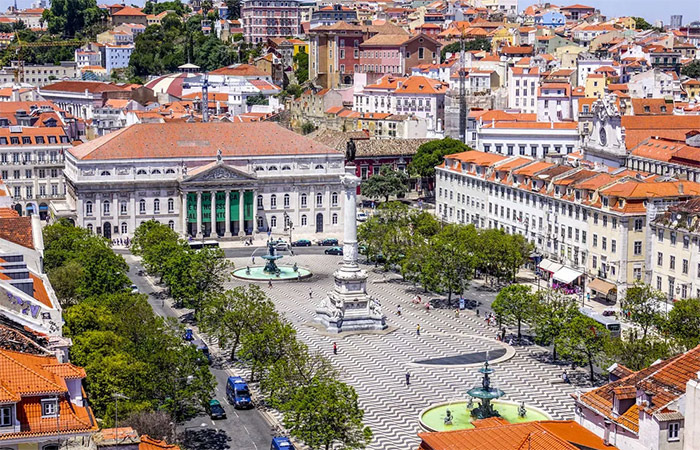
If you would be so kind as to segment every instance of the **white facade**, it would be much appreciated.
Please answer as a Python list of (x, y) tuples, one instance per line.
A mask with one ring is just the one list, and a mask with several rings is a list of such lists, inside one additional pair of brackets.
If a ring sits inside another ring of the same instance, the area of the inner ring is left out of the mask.
[(504, 155), (519, 155), (528, 156), (538, 159), (542, 159), (546, 156), (556, 155), (561, 156), (578, 151), (580, 147), (580, 137), (575, 123), (499, 122), (491, 122), (477, 123), (476, 130), (476, 149), (486, 152), (496, 153)]
[(82, 68), (88, 66), (101, 66), (101, 53), (97, 51), (88, 50), (80, 49), (75, 49), (75, 61), (78, 68)]
[(680, 100), (681, 89), (680, 80), (669, 73), (663, 72), (657, 69), (654, 69), (631, 76), (627, 84), (629, 89), (629, 93), (632, 98), (658, 98), (671, 97), (675, 100)]
[[(602, 67), (615, 67), (612, 59), (591, 59), (580, 56), (579, 57), (576, 62), (577, 66), (577, 86), (585, 86), (586, 80), (589, 74), (594, 73), (598, 69)], [(619, 75), (619, 68), (618, 73)]]
[(573, 105), (570, 85), (561, 83), (554, 84), (543, 84), (539, 90), (539, 94), (537, 100), (537, 120), (541, 122), (556, 122), (569, 121), (573, 120)]
[(539, 69), (535, 67), (526, 68), (514, 67), (509, 70), (508, 91), (508, 108), (517, 109), (523, 113), (534, 114), (537, 112), (537, 92), (539, 85)]

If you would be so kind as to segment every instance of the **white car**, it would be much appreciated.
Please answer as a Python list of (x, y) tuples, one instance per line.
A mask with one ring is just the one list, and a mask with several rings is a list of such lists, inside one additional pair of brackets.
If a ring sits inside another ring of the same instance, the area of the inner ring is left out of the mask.
[(134, 284), (133, 283), (130, 287), (131, 293), (134, 294), (138, 294), (139, 292), (139, 291), (138, 287)]
[(276, 250), (287, 250), (289, 246), (289, 244), (285, 241), (281, 239), (276, 242), (275, 247)]
[(368, 218), (368, 215), (364, 212), (359, 212), (356, 217), (357, 221), (361, 222), (365, 222)]

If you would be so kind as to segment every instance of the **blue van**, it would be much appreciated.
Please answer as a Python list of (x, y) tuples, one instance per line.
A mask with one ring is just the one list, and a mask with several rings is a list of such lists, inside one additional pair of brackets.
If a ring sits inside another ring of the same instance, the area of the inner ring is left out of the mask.
[(246, 383), (241, 377), (233, 376), (228, 378), (226, 389), (226, 395), (228, 402), (234, 406), (234, 408), (253, 408), (253, 403), (251, 397), (250, 392)]
[(270, 450), (295, 450), (295, 448), (288, 438), (284, 437), (274, 437), (272, 440)]

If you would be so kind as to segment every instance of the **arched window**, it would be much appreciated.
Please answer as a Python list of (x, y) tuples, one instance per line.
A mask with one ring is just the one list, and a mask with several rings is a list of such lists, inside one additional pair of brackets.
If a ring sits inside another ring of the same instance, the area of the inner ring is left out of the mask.
[(322, 207), (323, 205), (323, 194), (321, 193), (317, 193), (316, 196), (316, 206), (318, 207)]
[(324, 166), (320, 164), (319, 164), (315, 166), (315, 169), (317, 170), (321, 169), (320, 170), (324, 169)]
[(170, 220), (168, 224), (169, 228), (172, 230), (174, 230), (174, 226), (175, 224), (173, 220)]
[(332, 216), (332, 223), (333, 225), (337, 225), (338, 221), (338, 215), (337, 213), (333, 213)]
[(108, 200), (104, 200), (102, 204), (103, 208), (103, 215), (109, 215), (110, 213), (110, 203)]
[(92, 224), (88, 224), (87, 227), (88, 232), (92, 234), (93, 232), (93, 226)]
[(270, 226), (272, 227), (276, 227), (277, 225), (277, 220), (276, 216), (271, 216), (270, 221)]
[(257, 225), (258, 229), (262, 229), (263, 225), (263, 218), (262, 216), (258, 216), (257, 221)]
[(85, 204), (85, 215), (88, 216), (92, 216), (93, 212), (93, 205), (91, 201), (87, 201)]
[(127, 224), (126, 222), (122, 222), (121, 227), (121, 234), (127, 234), (128, 228)]
[(142, 169), (140, 169), (135, 173), (138, 175), (145, 175), (147, 174), (146, 170)]
[(169, 198), (167, 202), (168, 210), (168, 212), (172, 213), (174, 210), (174, 199), (170, 198)]
[(337, 192), (333, 192), (331, 196), (331, 200), (332, 206), (338, 206), (338, 194)]
[(154, 202), (154, 213), (158, 214), (160, 211), (160, 201), (159, 199), (155, 199)]
[(111, 173), (108, 171), (102, 171), (100, 175), (103, 176), (111, 176)]
[(264, 171), (264, 167), (260, 166), (256, 166), (254, 169), (255, 172), (260, 171)]
[(272, 165), (274, 166), (269, 166), (267, 170), (270, 171), (276, 171), (278, 170), (277, 166), (276, 166)]
[(289, 194), (285, 194), (283, 198), (283, 204), (285, 208), (289, 208), (290, 204), (290, 198)]
[(262, 195), (258, 195), (257, 202), (257, 208), (259, 209), (263, 209), (263, 197)]
[(165, 173), (168, 174), (174, 174), (176, 173), (174, 169), (166, 169)]
[(159, 169), (155, 169), (151, 171), (151, 174), (161, 174), (161, 171)]
[(305, 194), (301, 194), (300, 202), (302, 208), (306, 208), (307, 206), (307, 194), (303, 193)]
[(291, 167), (288, 165), (284, 165), (281, 170), (283, 171), (287, 171), (291, 170)]
[(306, 215), (302, 215), (301, 218), (301, 224), (302, 226), (306, 226), (307, 224), (307, 217)]
[(277, 205), (276, 199), (276, 195), (274, 194), (273, 193), (270, 197), (270, 205), (271, 209), (275, 209)]
[(139, 202), (139, 213), (141, 214), (145, 214), (146, 212), (146, 201), (145, 199), (141, 199)]
[(127, 213), (127, 203), (125, 202), (121, 202), (120, 205), (120, 214), (122, 215), (126, 215)]

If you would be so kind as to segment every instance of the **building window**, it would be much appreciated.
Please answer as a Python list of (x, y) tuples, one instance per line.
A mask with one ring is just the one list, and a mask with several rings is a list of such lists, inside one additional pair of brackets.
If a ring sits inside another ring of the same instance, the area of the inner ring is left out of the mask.
[(322, 207), (323, 205), (323, 197), (322, 193), (317, 193), (316, 196), (316, 206), (318, 207)]
[(259, 209), (263, 209), (263, 197), (262, 195), (258, 195), (257, 202), (257, 208)]
[(110, 213), (110, 202), (106, 200), (104, 201), (103, 202), (103, 215), (109, 215)]
[(595, 234), (593, 236), (593, 247), (597, 247), (598, 241), (598, 236), (599, 235)]
[(277, 225), (277, 221), (276, 216), (271, 216), (270, 221), (270, 226), (272, 227), (276, 227)]
[(679, 429), (680, 427), (679, 422), (671, 422), (670, 424), (669, 422), (668, 435), (668, 441), (678, 441), (679, 439)]
[(634, 279), (638, 281), (641, 280), (641, 268), (635, 268), (634, 267), (633, 272)]
[(682, 262), (682, 273), (684, 274), (688, 274), (689, 266), (689, 262), (687, 259), (683, 259)]
[(145, 199), (141, 199), (139, 202), (139, 213), (141, 214), (145, 214), (146, 212), (146, 203)]
[(333, 225), (337, 225), (338, 221), (338, 215), (337, 213), (333, 213), (332, 216), (332, 223)]
[(307, 207), (307, 194), (301, 194), (301, 198), (300, 201), (302, 209)]
[(657, 255), (657, 264), (658, 266), (662, 266), (663, 264), (663, 254), (662, 252), (658, 252)]
[(159, 199), (155, 199), (154, 202), (154, 213), (157, 214), (160, 212), (160, 201)]
[(675, 256), (671, 255), (670, 258), (670, 266), (669, 266), (671, 270), (675, 270)]
[(262, 229), (263, 227), (263, 218), (262, 216), (258, 216), (257, 221), (257, 225), (258, 229)]
[(127, 234), (128, 229), (126, 221), (121, 224), (121, 234)]
[(675, 245), (676, 244), (676, 240), (677, 236), (676, 232), (670, 232), (670, 237), (671, 245)]
[(175, 224), (173, 220), (170, 220), (168, 224), (169, 228), (172, 230), (174, 230), (174, 226)]
[(54, 417), (58, 415), (58, 406), (57, 399), (41, 399), (42, 411), (42, 417)]
[(91, 234), (93, 233), (93, 226), (92, 224), (88, 224), (87, 227), (88, 232)]
[(302, 215), (301, 218), (301, 224), (302, 226), (306, 226), (307, 224), (307, 217), (306, 215)]
[(120, 214), (122, 215), (126, 215), (127, 213), (127, 203), (125, 202), (121, 202), (120, 207)]
[(8, 406), (7, 406), (0, 408), (0, 427), (4, 427), (11, 426), (12, 424), (12, 408)]
[(283, 204), (284, 208), (289, 208), (290, 204), (290, 198), (289, 194), (285, 194), (283, 198)]
[(85, 215), (88, 216), (92, 216), (93, 212), (93, 205), (91, 201), (87, 201), (85, 205)]
[(611, 240), (611, 251), (612, 253), (616, 253), (616, 240)]
[(635, 241), (634, 244), (634, 255), (636, 255), (637, 256), (642, 254), (642, 242), (640, 241)]
[(643, 219), (635, 219), (634, 224), (634, 231), (638, 232), (642, 231), (643, 225)]
[(337, 192), (333, 192), (331, 195), (331, 200), (332, 206), (338, 206), (338, 194)]
[(174, 199), (170, 198), (169, 200), (168, 198), (167, 204), (168, 208), (168, 212), (171, 213), (174, 211)]
[(277, 204), (276, 199), (276, 195), (274, 194), (273, 193), (270, 197), (270, 205), (271, 209), (276, 209)]

